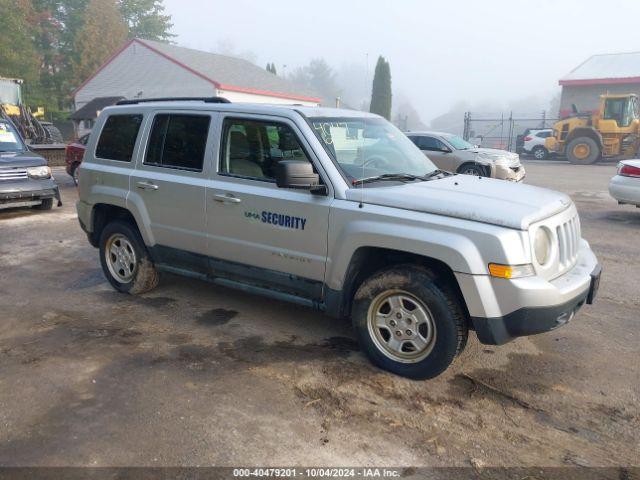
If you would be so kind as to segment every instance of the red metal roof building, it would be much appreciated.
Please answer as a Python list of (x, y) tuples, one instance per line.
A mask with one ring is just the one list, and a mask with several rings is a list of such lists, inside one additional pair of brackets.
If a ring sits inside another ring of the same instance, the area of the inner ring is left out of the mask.
[(562, 92), (559, 112), (561, 117), (569, 115), (572, 111), (572, 104), (576, 105), (577, 109), (582, 112), (594, 111), (598, 110), (601, 95), (608, 93), (613, 94), (622, 94), (635, 93), (640, 95), (640, 52), (593, 55), (561, 79), (559, 83), (562, 87)]

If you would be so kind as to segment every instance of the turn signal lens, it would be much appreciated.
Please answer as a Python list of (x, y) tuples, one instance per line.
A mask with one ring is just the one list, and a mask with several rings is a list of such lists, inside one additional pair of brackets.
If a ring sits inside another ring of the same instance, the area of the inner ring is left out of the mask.
[(488, 265), (489, 271), (491, 276), (499, 278), (511, 279), (524, 277), (531, 276), (535, 274), (532, 264), (518, 265), (506, 265), (491, 263)]

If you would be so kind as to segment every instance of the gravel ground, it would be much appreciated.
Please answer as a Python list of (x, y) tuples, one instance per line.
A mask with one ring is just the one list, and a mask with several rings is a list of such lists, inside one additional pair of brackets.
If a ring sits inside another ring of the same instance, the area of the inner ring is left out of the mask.
[(349, 324), (294, 305), (266, 299), (188, 279), (165, 275), (158, 289), (138, 298), (113, 292), (101, 273), (97, 254), (78, 227), (74, 209), (77, 193), (65, 173), (59, 172), (65, 206), (43, 213), (22, 209), (0, 211), (0, 465), (92, 465), (96, 466), (257, 465), (595, 466), (638, 465), (640, 442), (639, 252), (640, 210), (616, 205), (607, 192), (608, 181), (615, 171), (613, 164), (579, 167), (560, 162), (527, 162), (528, 183), (561, 190), (571, 195), (581, 214), (584, 237), (590, 242), (605, 269), (596, 306), (585, 307), (569, 325), (550, 333), (517, 340), (500, 348), (483, 346), (472, 336), (464, 353), (444, 375), (429, 382), (415, 382), (390, 375), (371, 366), (357, 348)]

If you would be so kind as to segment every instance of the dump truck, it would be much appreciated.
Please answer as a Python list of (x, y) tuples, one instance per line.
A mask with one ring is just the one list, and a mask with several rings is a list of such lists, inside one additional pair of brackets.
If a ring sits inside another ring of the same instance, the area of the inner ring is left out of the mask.
[(553, 136), (546, 138), (545, 145), (548, 151), (561, 155), (565, 155), (570, 163), (582, 165), (591, 164), (601, 159), (620, 159), (637, 157), (640, 144), (640, 100), (636, 94), (601, 95), (600, 105), (597, 112), (580, 113), (574, 104), (572, 115), (557, 122), (554, 126)]

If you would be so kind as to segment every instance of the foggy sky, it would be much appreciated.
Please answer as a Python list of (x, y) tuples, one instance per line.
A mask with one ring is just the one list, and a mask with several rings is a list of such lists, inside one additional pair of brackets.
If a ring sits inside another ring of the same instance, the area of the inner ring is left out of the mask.
[[(368, 71), (371, 78), (377, 56), (383, 54), (390, 62), (394, 91), (409, 99), (425, 121), (447, 111), (456, 102), (465, 100), (474, 104), (494, 102), (504, 105), (527, 96), (537, 96), (546, 103), (559, 89), (557, 80), (593, 54), (640, 50), (640, 2), (636, 0), (540, 0), (536, 1), (502, 0), (468, 1), (451, 0), (432, 2), (413, 0), (325, 0), (317, 1), (295, 0), (165, 0), (166, 10), (173, 17), (175, 40), (179, 45), (211, 51), (219, 50), (221, 43), (232, 46), (239, 52), (254, 52), (258, 66), (274, 61), (280, 74), (286, 64), (287, 73), (316, 57), (323, 57), (335, 69), (345, 64), (365, 64), (368, 55)], [(372, 80), (363, 78), (363, 84)]]

